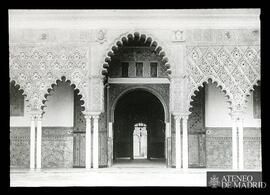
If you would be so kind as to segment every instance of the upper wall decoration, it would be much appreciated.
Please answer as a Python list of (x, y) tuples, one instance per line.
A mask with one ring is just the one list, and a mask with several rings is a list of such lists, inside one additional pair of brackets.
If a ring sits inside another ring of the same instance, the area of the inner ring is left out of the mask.
[[(87, 63), (87, 48), (83, 47), (65, 46), (60, 46), (60, 45), (52, 47), (40, 46), (25, 46), (11, 45), (9, 49), (10, 53), (9, 65), (10, 67), (10, 80), (13, 80), (21, 86), (32, 110), (39, 110), (43, 107), (46, 100), (44, 95), (48, 94), (48, 89), (52, 88), (52, 84), (56, 84), (56, 80), (60, 80), (63, 76), (73, 84), (75, 85), (75, 88), (79, 89), (83, 101), (86, 102), (87, 98), (87, 92), (88, 82), (87, 78), (88, 74)], [(83, 106), (88, 106), (84, 104)]]
[(173, 32), (173, 42), (181, 42), (185, 41), (185, 32), (182, 30), (177, 30)]
[(220, 86), (223, 87), (222, 88), (229, 97), (229, 99), (232, 104), (233, 109), (240, 109), (245, 104), (247, 95), (249, 95), (250, 91), (257, 82), (260, 78), (260, 46), (210, 46), (206, 47), (200, 46), (187, 46), (187, 61), (188, 65), (187, 67), (190, 75), (189, 80), (190, 86), (189, 101), (192, 101), (190, 96), (194, 95), (194, 91), (205, 82), (210, 78)]
[(260, 30), (258, 29), (191, 29), (193, 30), (187, 29), (189, 30), (185, 30), (186, 40), (186, 44), (189, 45), (259, 45), (260, 43)]
[(95, 33), (97, 33), (96, 37), (96, 41), (101, 44), (102, 44), (107, 41), (106, 36), (106, 30), (102, 29), (99, 30)]

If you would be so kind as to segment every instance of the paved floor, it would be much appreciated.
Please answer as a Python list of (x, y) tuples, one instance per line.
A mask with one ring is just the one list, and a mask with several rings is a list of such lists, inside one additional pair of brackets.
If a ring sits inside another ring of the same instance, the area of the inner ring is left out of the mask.
[(10, 186), (14, 187), (19, 186), (24, 186), (28, 187), (37, 186), (206, 186), (206, 175), (207, 171), (233, 171), (231, 170), (200, 169), (202, 168), (183, 170), (177, 170), (174, 168), (166, 168), (164, 159), (150, 159), (152, 160), (140, 159), (132, 160), (126, 159), (119, 159), (114, 162), (113, 166), (109, 168), (103, 168), (87, 170), (85, 168), (57, 169), (43, 169), (39, 171), (31, 171), (28, 169), (10, 169)]
[(43, 168), (41, 172), (36, 171), (22, 170), (12, 170), (10, 174), (10, 186), (206, 186), (206, 171), (189, 170), (189, 172), (177, 171), (175, 169), (145, 168), (103, 168), (96, 170), (91, 170), (87, 171), (84, 169), (51, 169), (45, 170)]
[[(187, 171), (181, 170), (177, 170), (174, 168), (166, 168), (164, 160), (156, 159), (147, 160), (145, 159), (138, 159), (131, 161), (127, 159), (119, 159), (114, 162), (113, 166), (109, 168), (103, 168), (87, 170), (83, 168), (59, 169), (43, 169), (39, 171), (31, 171), (28, 169), (10, 169), (10, 186), (24, 186), (28, 187), (35, 186), (206, 186), (206, 172), (209, 171), (223, 171), (222, 170), (206, 169), (188, 169)], [(226, 171), (231, 171), (229, 170), (223, 170)]]
[(166, 160), (164, 159), (137, 159), (131, 160), (128, 158), (124, 158), (120, 159), (114, 160), (113, 165), (113, 167), (126, 168), (166, 168)]

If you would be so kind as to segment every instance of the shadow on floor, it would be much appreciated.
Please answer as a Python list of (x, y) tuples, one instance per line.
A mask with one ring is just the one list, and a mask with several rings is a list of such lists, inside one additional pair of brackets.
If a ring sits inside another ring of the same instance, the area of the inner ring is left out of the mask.
[(142, 159), (137, 159), (131, 160), (128, 158), (118, 158), (120, 159), (115, 159), (113, 162), (113, 167), (119, 167), (123, 168), (126, 167), (133, 168), (131, 167), (138, 168), (138, 167), (141, 168), (158, 168), (156, 167), (162, 168), (166, 167), (166, 160), (164, 158), (160, 159), (161, 158)]

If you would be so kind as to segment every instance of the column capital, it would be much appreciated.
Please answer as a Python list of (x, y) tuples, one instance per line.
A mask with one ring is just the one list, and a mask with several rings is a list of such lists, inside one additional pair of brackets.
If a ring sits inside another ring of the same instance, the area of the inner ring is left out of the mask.
[(87, 112), (83, 112), (85, 119), (91, 119), (91, 114)]
[(43, 111), (41, 110), (31, 110), (30, 113), (31, 120), (36, 120), (34, 119), (41, 120), (43, 116)]
[(33, 122), (36, 118), (36, 115), (34, 114), (30, 114), (30, 117)]
[(189, 116), (190, 115), (183, 115), (181, 116), (183, 120), (188, 120)]
[(181, 120), (181, 115), (175, 114), (173, 115), (175, 120)]
[(98, 118), (99, 118), (99, 117), (101, 113), (102, 112), (89, 112), (89, 115), (91, 115), (91, 117), (95, 119)]
[(244, 112), (242, 111), (236, 110), (238, 111), (231, 111), (231, 113), (230, 114), (233, 121), (239, 121), (243, 120), (243, 116)]
[(175, 113), (173, 114), (176, 120), (177, 119), (181, 119), (181, 118), (185, 120), (187, 120), (190, 114), (191, 113)]
[(95, 119), (99, 119), (100, 116), (98, 115), (92, 115), (92, 118)]
[(42, 120), (43, 115), (41, 114), (37, 114), (36, 117), (38, 121)]

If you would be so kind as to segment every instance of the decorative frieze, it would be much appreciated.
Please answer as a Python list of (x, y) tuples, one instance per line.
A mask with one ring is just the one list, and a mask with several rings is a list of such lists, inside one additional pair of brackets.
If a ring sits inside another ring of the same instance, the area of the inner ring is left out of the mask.
[(186, 35), (186, 44), (191, 45), (226, 45), (255, 45), (260, 43), (260, 31), (261, 30), (253, 28), (255, 29), (187, 29), (185, 33)]

